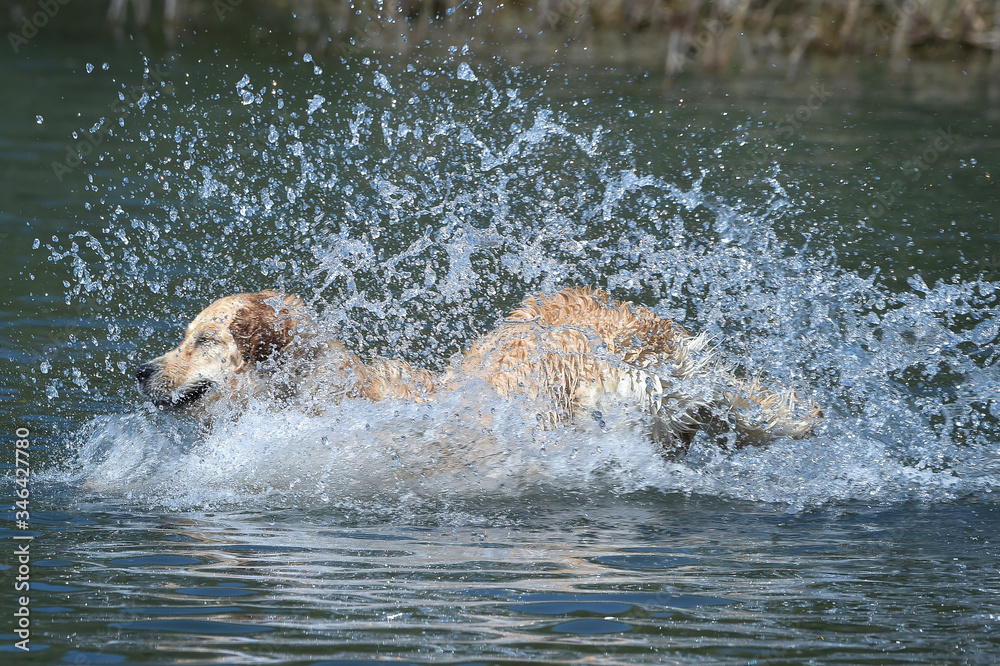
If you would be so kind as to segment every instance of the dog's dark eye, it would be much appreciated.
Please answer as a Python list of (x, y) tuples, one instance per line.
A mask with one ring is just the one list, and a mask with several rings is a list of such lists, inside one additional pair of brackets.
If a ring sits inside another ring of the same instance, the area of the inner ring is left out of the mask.
[(200, 334), (194, 337), (193, 344), (196, 346), (209, 346), (217, 342), (215, 336), (208, 334)]

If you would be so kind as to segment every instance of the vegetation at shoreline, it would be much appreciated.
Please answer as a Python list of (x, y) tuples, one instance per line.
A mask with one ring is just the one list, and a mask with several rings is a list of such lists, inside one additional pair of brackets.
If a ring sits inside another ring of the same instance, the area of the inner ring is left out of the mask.
[(597, 39), (642, 40), (643, 47), (659, 49), (668, 73), (675, 74), (688, 67), (721, 70), (783, 60), (793, 69), (809, 54), (840, 54), (854, 57), (881, 56), (902, 67), (910, 57), (950, 58), (966, 56), (987, 58), (1000, 69), (1000, 4), (993, 0), (529, 0), (388, 0), (362, 3), (345, 0), (10, 0), (8, 11), (0, 17), (0, 26), (15, 54), (38, 33), (78, 37), (109, 31), (120, 36), (139, 31), (172, 38), (185, 29), (204, 29), (252, 38), (287, 30), (300, 50), (342, 52), (416, 44), (431, 36), (432, 29), (501, 41), (515, 36), (573, 42)]

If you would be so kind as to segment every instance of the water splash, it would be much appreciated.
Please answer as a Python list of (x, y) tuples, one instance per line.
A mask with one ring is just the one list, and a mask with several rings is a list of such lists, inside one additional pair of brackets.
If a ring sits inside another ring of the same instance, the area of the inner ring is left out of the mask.
[[(344, 405), (328, 417), (273, 411), (262, 404), (205, 436), (127, 405), (123, 415), (100, 416), (75, 436), (79, 466), (66, 473), (94, 492), (122, 491), (137, 498), (186, 505), (284, 497), (303, 504), (385, 496), (457, 497), (478, 492), (517, 494), (530, 489), (690, 492), (809, 506), (832, 501), (935, 501), (994, 491), (1000, 457), (1000, 324), (995, 283), (971, 279), (928, 285), (916, 276), (901, 294), (884, 286), (877, 271), (866, 277), (839, 267), (835, 254), (817, 242), (795, 247), (776, 230), (795, 225), (796, 201), (774, 178), (745, 199), (728, 197), (705, 188), (705, 174), (663, 174), (633, 164), (634, 138), (551, 106), (542, 83), (517, 72), (472, 75), (466, 63), (393, 72), (366, 61), (334, 84), (316, 78), (301, 96), (286, 91), (277, 72), (255, 87), (249, 74), (209, 101), (197, 87), (176, 88), (134, 140), (149, 150), (124, 182), (93, 186), (108, 216), (106, 232), (47, 246), (53, 261), (72, 272), (67, 298), (92, 297), (106, 306), (106, 323), (163, 317), (161, 329), (127, 358), (130, 366), (169, 347), (167, 332), (220, 294), (272, 286), (299, 293), (346, 345), (364, 355), (392, 355), (438, 369), (527, 292), (573, 284), (599, 285), (714, 337), (726, 362), (810, 392), (827, 413), (823, 431), (814, 439), (731, 453), (700, 440), (685, 461), (662, 461), (626, 412), (557, 432), (540, 433), (517, 420), (516, 407), (493, 401), (478, 406), (505, 425), (487, 432), (456, 420), (466, 406)], [(122, 192), (149, 194), (140, 208), (118, 204)], [(86, 377), (107, 368), (81, 359), (76, 370)], [(442, 459), (442, 443), (461, 440), (465, 449)]]

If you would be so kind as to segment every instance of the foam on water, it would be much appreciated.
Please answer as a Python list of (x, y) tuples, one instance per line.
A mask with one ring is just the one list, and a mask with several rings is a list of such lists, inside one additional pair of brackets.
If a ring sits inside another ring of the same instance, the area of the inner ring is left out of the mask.
[[(118, 323), (162, 317), (160, 326), (132, 329), (140, 348), (79, 359), (73, 369), (84, 376), (133, 365), (173, 344), (167, 329), (178, 328), (207, 302), (223, 294), (273, 286), (299, 293), (341, 340), (363, 355), (392, 355), (438, 369), (526, 293), (574, 284), (598, 285), (714, 337), (725, 362), (812, 394), (827, 416), (816, 438), (729, 453), (700, 438), (686, 459), (670, 462), (660, 459), (634, 415), (623, 412), (549, 433), (536, 430), (514, 406), (477, 391), (433, 405), (344, 403), (322, 417), (260, 403), (205, 434), (180, 421), (151, 413), (135, 397), (118, 413), (97, 417), (71, 439), (77, 462), (59, 474), (88, 490), (179, 506), (255, 502), (391, 504), (406, 496), (435, 501), (551, 490), (570, 493), (655, 491), (695, 493), (809, 506), (834, 501), (936, 501), (993, 491), (1000, 481), (1000, 316), (996, 310), (1000, 285), (967, 276), (929, 286), (916, 274), (905, 291), (891, 291), (876, 272), (865, 276), (843, 269), (819, 238), (797, 247), (775, 229), (795, 227), (800, 208), (775, 178), (761, 178), (729, 194), (706, 191), (704, 173), (660, 173), (632, 162), (633, 145), (651, 137), (608, 132), (599, 121), (551, 106), (542, 85), (514, 71), (493, 75), (454, 63), (394, 72), (368, 63), (334, 81), (317, 75), (301, 96), (283, 91), (281, 73), (245, 75), (224, 94), (207, 95), (190, 82), (156, 94), (122, 144), (146, 151), (124, 182), (94, 182), (95, 206), (107, 209), (107, 228), (79, 243), (48, 245), (53, 261), (69, 267), (68, 299), (91, 298), (104, 305), (111, 340), (127, 335)], [(146, 206), (126, 208), (118, 202), (144, 193)]]
[[(650, 491), (692, 493), (790, 504), (800, 508), (838, 501), (894, 502), (912, 500), (937, 501), (993, 492), (1000, 482), (997, 447), (958, 445), (942, 441), (895, 443), (871, 430), (861, 419), (831, 418), (821, 434), (809, 440), (775, 442), (766, 448), (724, 452), (708, 439), (699, 439), (686, 458), (665, 461), (649, 439), (641, 417), (622, 411), (604, 412), (602, 422), (586, 422), (555, 431), (540, 431), (526, 422), (519, 405), (483, 399), (489, 419), (455, 400), (427, 406), (392, 402), (376, 405), (349, 400), (320, 418), (300, 411), (260, 405), (204, 434), (180, 422), (141, 412), (96, 418), (79, 435), (77, 460), (57, 477), (89, 494), (122, 496), (132, 501), (181, 508), (238, 504), (312, 507), (328, 505), (376, 512), (409, 503), (460, 506), (487, 498), (515, 500), (552, 493), (585, 496)], [(917, 434), (918, 427), (899, 430)]]

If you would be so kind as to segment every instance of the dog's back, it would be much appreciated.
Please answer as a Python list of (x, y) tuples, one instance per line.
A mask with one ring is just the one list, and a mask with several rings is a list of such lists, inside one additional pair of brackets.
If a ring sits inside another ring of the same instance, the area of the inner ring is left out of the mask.
[(775, 436), (801, 437), (810, 434), (820, 412), (811, 402), (800, 400), (794, 392), (769, 390), (758, 382), (742, 382), (714, 361), (707, 351), (708, 337), (691, 335), (683, 328), (645, 308), (614, 300), (606, 293), (585, 288), (570, 288), (549, 296), (530, 296), (493, 331), (477, 341), (465, 355), (461, 368), (464, 374), (484, 378), (505, 398), (520, 398), (545, 428), (591, 415), (595, 408), (615, 402), (651, 415), (653, 435), (669, 454), (686, 450), (697, 430), (704, 428), (718, 436), (731, 434), (734, 445), (762, 443)]

